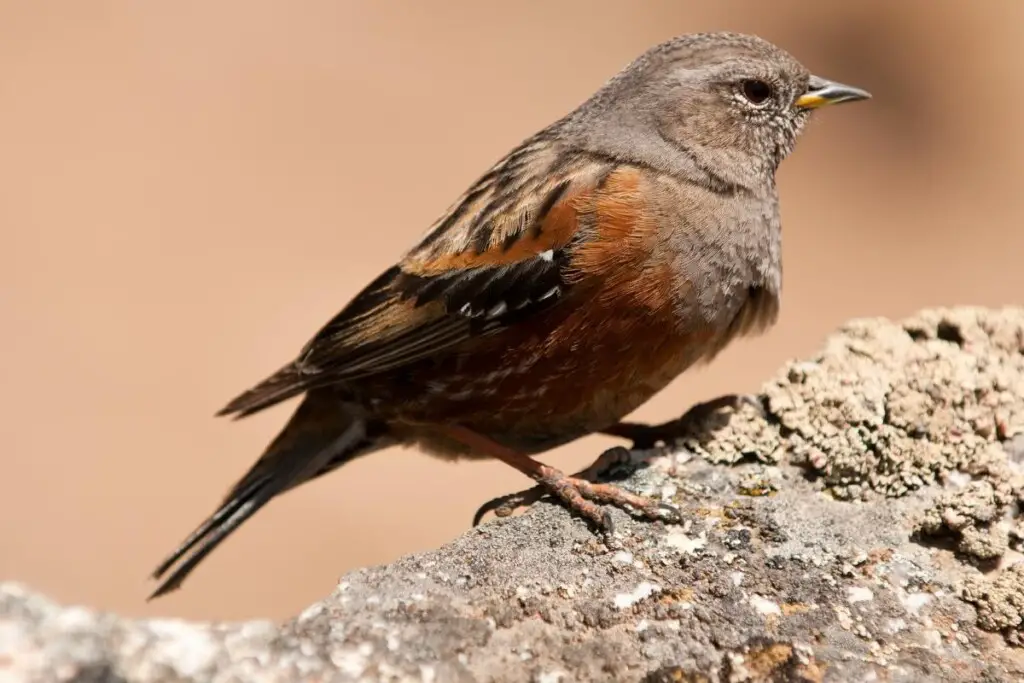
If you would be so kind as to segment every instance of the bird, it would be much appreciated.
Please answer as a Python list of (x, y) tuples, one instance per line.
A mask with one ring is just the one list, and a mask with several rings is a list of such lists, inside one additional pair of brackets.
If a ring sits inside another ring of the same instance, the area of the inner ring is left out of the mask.
[(445, 460), (496, 458), (533, 480), (534, 488), (511, 497), (521, 503), (545, 494), (597, 528), (610, 529), (609, 508), (625, 509), (646, 520), (679, 521), (675, 507), (584, 475), (569, 476), (534, 456), (593, 433), (638, 440), (656, 437), (656, 430), (622, 420), (690, 367), (711, 361), (733, 340), (763, 333), (777, 321), (781, 298), (781, 221), (775, 175), (814, 111), (826, 106), (871, 98), (865, 90), (817, 76), (780, 47), (751, 34), (716, 32), (678, 35), (646, 50), (569, 113), (522, 141), (477, 178), (399, 259), (375, 278), (315, 333), (291, 361), (229, 402), (217, 415), (241, 419), (301, 395), (291, 418), (213, 512), (152, 572), (159, 585), (149, 599), (175, 591), (204, 558), (272, 499), (359, 458), (392, 446), (409, 446)]

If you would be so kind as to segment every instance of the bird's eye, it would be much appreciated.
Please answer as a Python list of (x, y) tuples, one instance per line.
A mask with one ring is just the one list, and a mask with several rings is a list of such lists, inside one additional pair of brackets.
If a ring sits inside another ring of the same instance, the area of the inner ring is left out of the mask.
[(750, 79), (742, 81), (741, 85), (743, 96), (756, 106), (762, 104), (772, 96), (773, 90), (769, 84), (763, 81)]

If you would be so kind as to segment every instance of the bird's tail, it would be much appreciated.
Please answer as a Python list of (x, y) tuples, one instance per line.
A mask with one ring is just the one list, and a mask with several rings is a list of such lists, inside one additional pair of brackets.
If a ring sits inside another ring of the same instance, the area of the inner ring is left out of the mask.
[(249, 471), (232, 488), (218, 509), (196, 528), (154, 571), (152, 577), (158, 580), (177, 565), (168, 578), (161, 583), (151, 596), (150, 600), (175, 590), (207, 555), (270, 500), (290, 489), (337, 468), (355, 458), (390, 445), (385, 428), (368, 421), (335, 399), (313, 391), (308, 394), (287, 424)]

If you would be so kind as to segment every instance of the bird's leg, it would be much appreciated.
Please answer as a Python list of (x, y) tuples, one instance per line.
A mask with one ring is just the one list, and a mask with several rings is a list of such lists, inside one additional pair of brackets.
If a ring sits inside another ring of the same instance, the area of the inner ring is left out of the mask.
[(763, 407), (756, 396), (744, 394), (728, 394), (694, 405), (681, 417), (659, 425), (649, 425), (627, 422), (621, 422), (599, 431), (600, 433), (625, 439), (632, 441), (632, 449), (651, 449), (660, 443), (669, 444), (674, 439), (686, 433), (689, 427), (721, 409), (728, 407), (737, 409), (744, 404), (750, 405), (763, 414)]
[[(474, 515), (473, 526), (477, 526), (486, 514), (493, 511), (497, 517), (505, 517), (511, 515), (516, 509), (528, 507), (550, 492), (544, 485), (538, 485), (531, 488), (495, 498), (481, 506)], [(617, 465), (629, 462), (631, 458), (628, 450), (621, 447), (614, 447), (603, 452), (591, 465), (571, 476), (574, 481), (579, 479), (591, 481), (597, 478)]]
[(571, 511), (585, 518), (607, 533), (613, 533), (611, 515), (597, 504), (607, 504), (622, 508), (631, 508), (645, 518), (657, 520), (677, 521), (680, 517), (678, 510), (664, 503), (631, 493), (611, 484), (593, 483), (582, 476), (607, 468), (610, 461), (619, 462), (629, 454), (623, 449), (612, 455), (604, 454), (590, 467), (574, 476), (568, 476), (556, 469), (462, 427), (447, 427), (446, 434), (467, 446), (502, 461), (538, 482), (538, 487), (490, 501), (480, 508), (474, 518), (474, 527), (489, 510), (500, 510), (506, 515), (516, 508), (531, 505), (546, 493), (554, 495)]

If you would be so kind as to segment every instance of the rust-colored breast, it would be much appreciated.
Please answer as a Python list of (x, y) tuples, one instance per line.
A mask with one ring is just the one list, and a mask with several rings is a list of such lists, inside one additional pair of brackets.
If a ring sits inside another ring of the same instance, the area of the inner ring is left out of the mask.
[(628, 168), (612, 171), (595, 189), (568, 198), (551, 213), (545, 232), (561, 237), (578, 234), (568, 267), (573, 294), (552, 308), (492, 336), (472, 340), (452, 356), (416, 368), (404, 378), (417, 395), (405, 397), (393, 418), (401, 422), (434, 423), (456, 422), (524, 452), (544, 450), (619, 421), (700, 357), (711, 335), (710, 331), (684, 331), (674, 315), (673, 290), (680, 284), (655, 249), (659, 227), (645, 200), (645, 178), (639, 170)]

